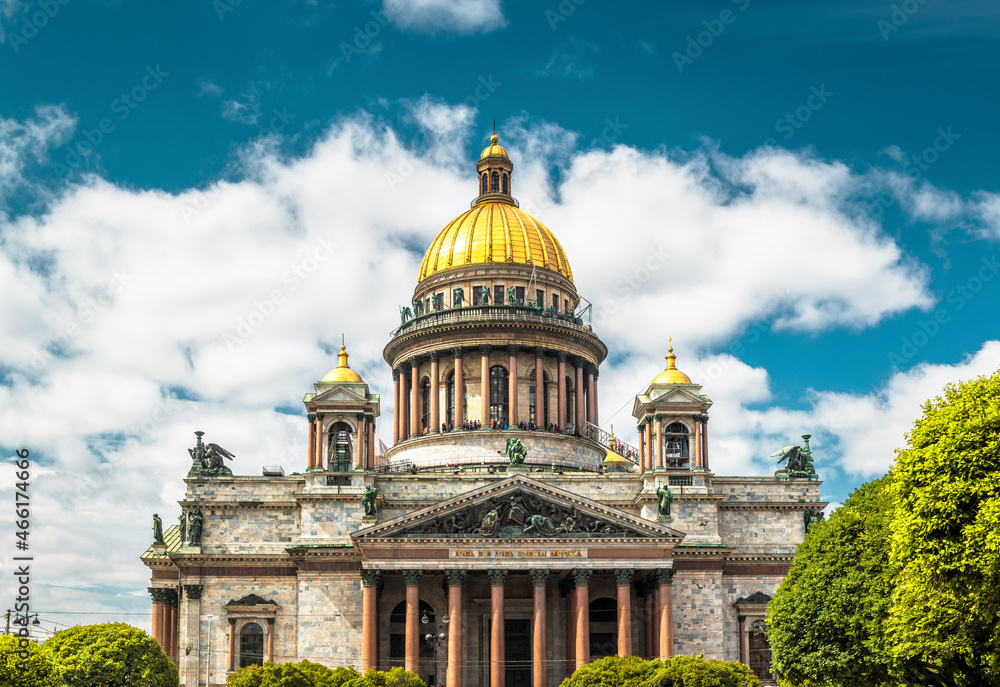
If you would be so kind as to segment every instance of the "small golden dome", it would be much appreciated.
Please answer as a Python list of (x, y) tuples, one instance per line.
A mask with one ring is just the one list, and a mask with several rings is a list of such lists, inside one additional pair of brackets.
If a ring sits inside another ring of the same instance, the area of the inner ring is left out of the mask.
[(357, 383), (363, 383), (362, 377), (348, 366), (347, 360), (349, 356), (346, 350), (346, 346), (342, 345), (340, 353), (338, 355), (339, 361), (337, 367), (326, 374), (321, 381), (324, 383), (336, 383), (340, 382)]
[(547, 268), (561, 274), (572, 282), (572, 273), (563, 249), (553, 234), (540, 222), (511, 203), (494, 201), (480, 203), (457, 217), (442, 229), (429, 248), (421, 264), (418, 281), (450, 268), (483, 263), (516, 263)]
[(692, 384), (691, 379), (684, 373), (676, 368), (675, 363), (676, 357), (673, 353), (672, 346), (672, 336), (669, 340), (668, 354), (666, 357), (666, 368), (653, 379), (652, 385), (673, 384)]
[(510, 159), (506, 149), (498, 144), (498, 136), (494, 133), (490, 139), (491, 144), (485, 148), (483, 150), (480, 157), (481, 160), (490, 157), (501, 157), (505, 159)]

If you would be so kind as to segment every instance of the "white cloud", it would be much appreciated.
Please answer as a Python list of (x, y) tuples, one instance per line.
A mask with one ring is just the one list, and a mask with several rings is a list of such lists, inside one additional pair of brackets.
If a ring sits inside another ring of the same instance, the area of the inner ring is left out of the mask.
[(225, 89), (212, 81), (204, 78), (199, 78), (196, 82), (197, 89), (196, 94), (199, 98), (208, 95), (217, 96), (222, 94)]
[[(150, 514), (157, 511), (169, 525), (176, 517), (195, 428), (237, 454), (236, 472), (255, 475), (265, 463), (303, 469), (305, 420), (295, 413), (312, 382), (335, 365), (334, 353), (344, 332), (353, 365), (385, 400), (379, 427), (384, 441), (392, 433), (391, 378), (380, 352), (398, 321), (398, 304), (409, 301), (423, 251), (440, 228), (465, 208), (477, 189), (473, 163), (455, 141), (468, 141), (473, 111), (423, 97), (408, 106), (428, 141), (420, 146), (403, 145), (393, 130), (367, 113), (341, 118), (305, 155), (288, 159), (260, 141), (245, 150), (238, 180), (174, 194), (126, 189), (95, 178), (73, 185), (41, 215), (0, 221), (0, 319), (8, 325), (0, 329), (0, 434), (8, 446), (29, 447), (36, 462), (37, 518), (37, 542), (40, 593), (63, 609), (111, 611), (134, 602), (99, 585), (142, 590), (147, 574), (136, 558), (149, 541)], [(789, 426), (834, 433), (827, 416), (861, 417), (864, 431), (841, 440), (846, 455), (870, 457), (885, 449), (876, 419), (864, 417), (865, 408), (882, 412), (883, 423), (916, 413), (896, 396), (922, 399), (925, 387), (902, 375), (883, 397), (841, 397), (817, 391), (812, 411), (754, 410), (770, 399), (767, 373), (728, 355), (701, 359), (697, 353), (757, 322), (810, 330), (870, 326), (888, 315), (930, 303), (924, 272), (875, 226), (852, 220), (848, 199), (857, 177), (842, 165), (771, 149), (733, 160), (707, 150), (684, 156), (622, 147), (579, 153), (577, 134), (551, 123), (533, 124), (524, 116), (507, 126), (519, 195), (563, 241), (582, 292), (597, 306), (596, 330), (618, 359), (601, 374), (603, 417), (615, 417), (616, 430), (628, 432), (631, 399), (661, 367), (667, 336), (673, 334), (683, 368), (703, 381), (714, 398), (712, 451), (719, 471), (761, 473), (771, 469), (760, 457), (786, 442)], [(0, 150), (18, 150), (16, 160), (66, 132), (72, 120), (65, 113), (37, 118), (35, 135), (24, 124), (6, 129)], [(54, 402), (73, 411), (53, 414)], [(942, 378), (962, 371), (941, 369)]]
[(446, 32), (462, 34), (485, 33), (506, 26), (506, 20), (503, 15), (500, 0), (383, 0), (383, 10), (390, 20), (400, 28), (429, 33)]
[(261, 115), (261, 95), (256, 85), (251, 84), (246, 91), (236, 98), (223, 101), (222, 115), (225, 119), (255, 126)]
[(543, 66), (536, 68), (535, 73), (543, 77), (555, 77), (566, 80), (586, 81), (594, 77), (594, 67), (586, 61), (589, 56), (599, 51), (598, 45), (576, 37), (571, 37), (567, 42), (553, 50), (548, 60)]
[(47, 105), (37, 105), (35, 109), (34, 117), (22, 121), (0, 118), (0, 202), (4, 199), (11, 190), (22, 182), (21, 174), (28, 160), (42, 161), (50, 148), (56, 147), (68, 140), (76, 125), (76, 118), (68, 113), (63, 106)]

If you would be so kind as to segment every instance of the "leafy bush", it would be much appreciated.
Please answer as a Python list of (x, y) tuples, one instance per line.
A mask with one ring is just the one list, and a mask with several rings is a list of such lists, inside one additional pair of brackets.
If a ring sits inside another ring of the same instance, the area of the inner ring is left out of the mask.
[(672, 677), (676, 687), (760, 687), (760, 682), (746, 666), (736, 662), (705, 660), (703, 655), (691, 656), (678, 656), (665, 661), (654, 659), (647, 660), (635, 657), (607, 657), (582, 666), (563, 682), (561, 687), (658, 687), (663, 677)]
[[(58, 671), (47, 652), (35, 643), (27, 642), (26, 646), (20, 646), (20, 639), (16, 634), (0, 635), (0, 685), (7, 687), (59, 687), (63, 683), (58, 677)], [(27, 666), (24, 671), (21, 667), (23, 656), (22, 651), (27, 652)]]
[(295, 663), (276, 664), (270, 663), (260, 666), (251, 666), (240, 669), (229, 675), (227, 683), (230, 687), (426, 687), (425, 683), (413, 673), (397, 666), (386, 673), (373, 668), (361, 675), (352, 667), (329, 668), (320, 664), (306, 661)]
[(153, 638), (141, 630), (124, 623), (107, 623), (87, 626), (78, 626), (59, 632), (42, 645), (56, 665), (62, 680), (68, 687), (90, 687), (97, 685), (104, 687), (178, 687), (178, 677), (176, 669)]

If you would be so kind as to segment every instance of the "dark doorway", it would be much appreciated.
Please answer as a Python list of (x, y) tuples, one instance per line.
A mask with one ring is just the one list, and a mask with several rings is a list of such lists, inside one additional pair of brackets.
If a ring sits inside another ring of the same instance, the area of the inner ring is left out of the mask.
[(531, 687), (532, 681), (532, 666), (530, 620), (524, 619), (505, 619), (505, 687)]

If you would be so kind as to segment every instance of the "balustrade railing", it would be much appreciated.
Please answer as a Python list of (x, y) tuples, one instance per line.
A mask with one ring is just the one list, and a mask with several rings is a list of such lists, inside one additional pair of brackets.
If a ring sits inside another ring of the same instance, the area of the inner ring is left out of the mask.
[(583, 428), (582, 435), (593, 440), (602, 445), (611, 449), (634, 464), (638, 464), (640, 455), (639, 449), (617, 438), (612, 434), (589, 422), (585, 421)]
[(524, 322), (553, 324), (580, 331), (591, 331), (589, 325), (583, 324), (582, 318), (562, 313), (555, 315), (548, 315), (533, 307), (504, 305), (502, 306), (474, 306), (437, 310), (412, 318), (389, 334), (393, 338), (402, 334), (444, 324), (467, 322)]

